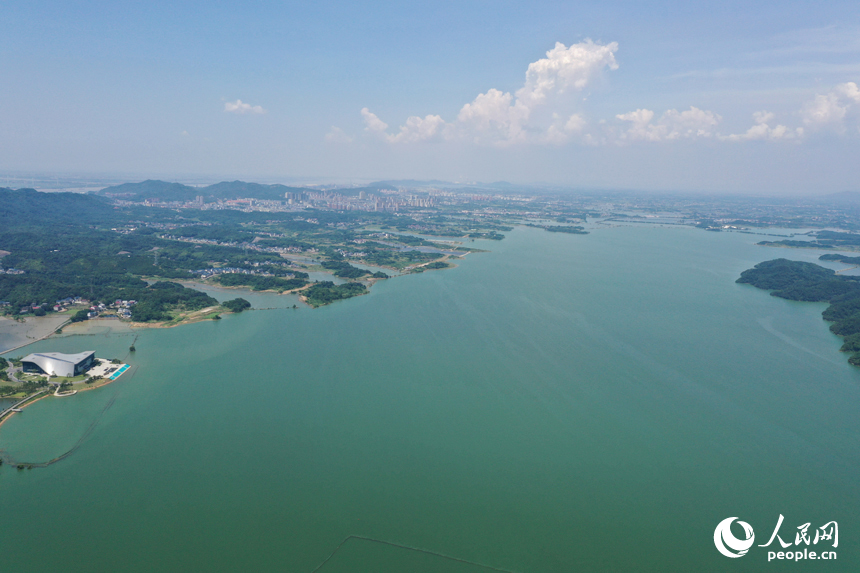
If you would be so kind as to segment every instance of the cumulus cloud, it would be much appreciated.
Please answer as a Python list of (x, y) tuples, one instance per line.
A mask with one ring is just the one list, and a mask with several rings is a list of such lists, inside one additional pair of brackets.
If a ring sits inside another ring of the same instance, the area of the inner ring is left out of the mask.
[(365, 131), (378, 134), (384, 134), (388, 127), (388, 125), (380, 119), (366, 107), (361, 109), (361, 114), (365, 124)]
[(353, 142), (353, 137), (346, 134), (340, 127), (332, 126), (329, 132), (325, 136), (325, 141), (328, 143), (335, 143), (344, 144)]
[(542, 137), (535, 140), (543, 143), (555, 145), (561, 145), (568, 142), (571, 138), (571, 136), (580, 134), (583, 130), (587, 123), (581, 115), (577, 114), (573, 114), (566, 119), (557, 113), (552, 113), (553, 122), (546, 130)]
[(855, 82), (849, 82), (838, 85), (835, 90), (837, 94), (856, 103), (860, 104), (860, 90)]
[(654, 116), (654, 112), (646, 109), (637, 109), (636, 111), (616, 115), (617, 120), (632, 122), (632, 127), (622, 133), (620, 139), (625, 140), (630, 140), (659, 141), (662, 137), (663, 127), (652, 125), (651, 122)]
[(446, 122), (438, 115), (428, 115), (424, 118), (413, 116), (408, 118), (405, 125), (400, 126), (400, 132), (396, 134), (387, 136), (388, 140), (393, 143), (400, 142), (413, 142), (424, 141), (436, 138), (442, 135), (447, 126)]
[(523, 127), (530, 114), (530, 109), (519, 101), (515, 101), (511, 93), (504, 93), (496, 89), (490, 89), (487, 93), (478, 95), (473, 102), (465, 104), (458, 114), (459, 125), (464, 134), (473, 138), (477, 141), (486, 140), (511, 143), (523, 139), (524, 135)]
[(829, 125), (841, 128), (843, 120), (849, 108), (845, 105), (841, 105), (839, 96), (836, 93), (832, 92), (825, 95), (818, 95), (810, 102), (805, 105), (802, 111), (803, 122), (808, 126), (812, 126), (816, 127)]
[(604, 45), (595, 43), (589, 39), (584, 42), (565, 47), (561, 42), (557, 42), (554, 48), (546, 53), (547, 57), (532, 63), (527, 68), (525, 85), (516, 92), (517, 102), (525, 106), (531, 106), (543, 104), (549, 94), (561, 94), (570, 89), (578, 91), (586, 87), (590, 80), (604, 68), (615, 70), (619, 68), (614, 55), (618, 48), (617, 41)]
[(417, 142), (440, 137), (459, 138), (496, 145), (508, 145), (519, 142), (557, 142), (582, 129), (585, 121), (577, 113), (559, 126), (556, 121), (539, 125), (530, 124), (535, 109), (557, 100), (569, 93), (582, 90), (604, 69), (616, 70), (618, 66), (614, 55), (618, 48), (618, 43), (602, 44), (587, 40), (567, 47), (562, 42), (546, 53), (546, 57), (530, 64), (527, 69), (524, 85), (513, 94), (495, 89), (490, 89), (462, 107), (455, 121), (447, 124), (439, 115), (429, 115), (423, 118), (415, 116), (409, 118), (396, 134), (387, 133), (388, 125), (365, 108), (361, 112), (368, 132), (380, 134), (391, 143)]
[(845, 132), (845, 121), (854, 106), (860, 103), (860, 91), (856, 82), (847, 82), (836, 86), (833, 90), (825, 94), (817, 94), (814, 99), (806, 103), (800, 111), (801, 116), (805, 125), (813, 129), (828, 129), (840, 132)]
[(365, 131), (382, 138), (390, 143), (413, 142), (424, 141), (440, 137), (450, 127), (439, 115), (428, 115), (424, 118), (413, 116), (409, 117), (404, 125), (400, 126), (400, 131), (394, 135), (387, 132), (389, 125), (383, 121), (375, 114), (370, 112), (368, 108), (363, 108), (361, 112), (365, 125)]
[(225, 102), (224, 112), (240, 114), (262, 114), (267, 113), (265, 109), (259, 105), (253, 106), (238, 99), (234, 102)]
[(625, 143), (639, 141), (653, 142), (682, 139), (708, 138), (713, 136), (713, 130), (722, 118), (713, 112), (691, 106), (689, 110), (680, 112), (674, 109), (666, 111), (657, 121), (653, 121), (655, 113), (647, 109), (639, 109), (623, 114), (616, 115), (616, 119), (626, 122), (631, 122), (631, 126), (618, 135), (617, 143)]
[[(490, 88), (462, 106), (456, 118), (448, 122), (439, 115), (411, 116), (395, 131), (366, 107), (361, 110), (366, 133), (392, 144), (405, 144), (439, 140), (458, 140), (497, 146), (520, 144), (538, 144), (559, 145), (573, 141), (584, 145), (629, 144), (640, 142), (664, 142), (705, 139), (729, 142), (792, 140), (799, 143), (804, 136), (804, 128), (790, 128), (774, 121), (774, 114), (764, 111), (754, 113), (754, 125), (742, 133), (723, 135), (716, 132), (723, 117), (713, 111), (692, 106), (685, 110), (670, 109), (659, 115), (650, 109), (642, 108), (615, 115), (614, 120), (600, 120), (587, 129), (589, 122), (578, 110), (585, 98), (580, 94), (606, 71), (618, 69), (616, 42), (604, 44), (587, 40), (568, 46), (558, 43), (542, 58), (528, 65), (523, 86), (510, 92)], [(807, 129), (831, 126), (844, 131), (844, 123), (854, 106), (860, 105), (860, 89), (855, 81), (836, 85), (829, 93), (818, 95), (804, 106), (800, 115)], [(331, 131), (326, 140), (334, 140), (342, 136)]]
[(689, 110), (679, 112), (673, 109), (666, 112), (661, 120), (669, 129), (668, 139), (704, 137), (711, 137), (713, 134), (713, 130), (722, 119), (721, 116), (711, 111), (704, 110), (691, 106)]
[(567, 47), (559, 41), (554, 48), (546, 53), (547, 57), (530, 64), (526, 72), (525, 84), (513, 94), (494, 89), (478, 95), (473, 102), (464, 105), (457, 118), (462, 132), (476, 141), (504, 145), (531, 140), (541, 142), (558, 143), (567, 137), (566, 133), (577, 129), (560, 128), (554, 121), (550, 126), (529, 125), (534, 109), (546, 105), (550, 99), (557, 99), (571, 91), (582, 91), (594, 77), (606, 68), (612, 70), (619, 69), (614, 54), (618, 48), (617, 42), (604, 45), (587, 40)]
[(574, 133), (579, 132), (583, 130), (586, 124), (585, 119), (581, 115), (577, 114), (572, 114), (566, 122), (564, 126), (564, 130), (569, 133)]
[(765, 111), (758, 111), (753, 114), (754, 125), (748, 129), (745, 133), (739, 134), (733, 134), (726, 136), (720, 136), (719, 139), (723, 141), (740, 142), (744, 141), (767, 140), (773, 141), (780, 140), (789, 140), (793, 139), (798, 140), (804, 135), (804, 128), (799, 128), (792, 130), (783, 125), (779, 124), (773, 127), (769, 125), (775, 117), (775, 114)]

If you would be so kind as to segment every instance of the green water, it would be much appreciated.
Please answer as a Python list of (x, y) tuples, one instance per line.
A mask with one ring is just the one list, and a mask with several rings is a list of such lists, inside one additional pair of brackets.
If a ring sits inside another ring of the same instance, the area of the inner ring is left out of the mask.
[[(850, 367), (820, 315), (824, 305), (783, 301), (734, 281), (743, 269), (779, 255), (813, 261), (817, 253), (757, 248), (754, 236), (651, 226), (601, 229), (582, 237), (519, 228), (487, 253), (469, 255), (456, 269), (406, 276), (376, 284), (369, 295), (317, 309), (255, 311), (178, 328), (142, 331), (130, 360), (137, 370), (113, 385), (70, 398), (42, 400), (0, 428), (0, 446), (18, 460), (45, 461), (70, 448), (114, 396), (116, 400), (75, 454), (45, 469), (0, 468), (0, 549), (4, 571), (313, 571), (349, 534), (376, 538), (519, 572), (632, 571), (860, 570), (860, 444), (860, 370)], [(755, 527), (757, 544), (767, 542), (780, 513), (785, 514), (781, 537), (793, 541), (797, 525), (839, 521), (837, 562), (766, 563), (766, 549), (754, 547), (743, 559), (725, 559), (713, 547), (714, 526), (734, 515)], [(486, 569), (371, 542), (351, 540), (319, 571), (479, 572)], [(126, 356), (131, 334), (66, 337), (37, 343), (27, 351), (95, 349), (100, 356)]]

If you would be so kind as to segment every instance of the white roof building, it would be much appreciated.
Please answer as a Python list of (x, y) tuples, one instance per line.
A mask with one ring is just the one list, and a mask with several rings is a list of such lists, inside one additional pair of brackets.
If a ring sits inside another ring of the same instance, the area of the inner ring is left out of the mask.
[(34, 353), (22, 358), (22, 366), (25, 372), (39, 372), (50, 376), (73, 377), (87, 371), (95, 362), (95, 354), (93, 350), (75, 354), (49, 353)]

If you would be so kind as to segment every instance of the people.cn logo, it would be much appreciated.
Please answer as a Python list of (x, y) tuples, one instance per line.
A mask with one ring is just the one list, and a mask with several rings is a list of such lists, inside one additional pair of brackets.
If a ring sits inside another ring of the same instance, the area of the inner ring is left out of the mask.
[(744, 529), (745, 539), (739, 539), (734, 536), (731, 530), (731, 525), (738, 517), (729, 517), (720, 522), (717, 526), (714, 532), (714, 542), (716, 547), (720, 553), (727, 557), (734, 558), (740, 557), (746, 554), (754, 542), (755, 536), (752, 527), (747, 523), (743, 521), (736, 522)]

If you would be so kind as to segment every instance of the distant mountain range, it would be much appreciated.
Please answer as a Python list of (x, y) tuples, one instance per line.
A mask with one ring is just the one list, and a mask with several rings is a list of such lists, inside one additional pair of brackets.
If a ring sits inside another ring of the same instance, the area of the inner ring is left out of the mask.
[(146, 199), (156, 199), (164, 201), (192, 201), (198, 196), (203, 196), (205, 200), (227, 200), (241, 198), (251, 198), (265, 200), (284, 200), (286, 192), (297, 193), (308, 189), (277, 184), (269, 185), (239, 181), (223, 182), (203, 187), (196, 187), (157, 180), (147, 180), (139, 183), (126, 183), (101, 189), (96, 194), (134, 201), (142, 201)]
[[(278, 184), (263, 184), (240, 181), (223, 182), (201, 187), (195, 187), (179, 183), (156, 180), (148, 180), (136, 183), (125, 183), (105, 188), (95, 194), (138, 202), (148, 199), (156, 199), (162, 201), (192, 201), (198, 196), (203, 196), (205, 201), (251, 198), (265, 200), (284, 200), (286, 192), (296, 193), (313, 190), (306, 188), (289, 186)], [(517, 185), (502, 181), (486, 184), (479, 183), (459, 184), (436, 180), (389, 180), (372, 182), (364, 186), (337, 188), (332, 191), (343, 195), (356, 196), (362, 192), (377, 195), (383, 190), (388, 191), (403, 188), (443, 187), (479, 191), (502, 190), (506, 192), (534, 192), (535, 188)]]

